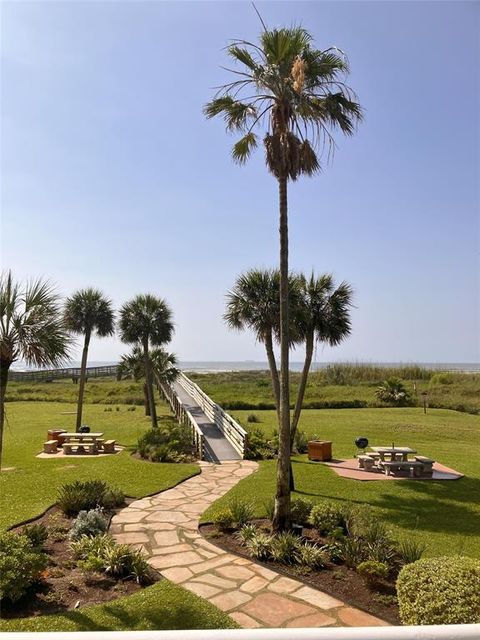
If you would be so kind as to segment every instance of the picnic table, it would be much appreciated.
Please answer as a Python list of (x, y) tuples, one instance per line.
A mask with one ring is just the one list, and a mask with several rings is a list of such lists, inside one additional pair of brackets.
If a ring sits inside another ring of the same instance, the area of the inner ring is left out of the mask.
[(407, 447), (396, 447), (381, 446), (379, 447), (371, 447), (372, 451), (379, 454), (380, 460), (381, 462), (385, 462), (387, 456), (389, 461), (395, 461), (399, 459), (403, 462), (408, 462), (408, 454), (417, 454), (417, 451), (411, 448)]
[(77, 432), (70, 433), (68, 432), (61, 435), (65, 443), (62, 446), (65, 453), (67, 454), (72, 452), (72, 449), (75, 445), (77, 453), (86, 453), (86, 451), (91, 454), (97, 454), (99, 445), (103, 443), (102, 437), (104, 433), (100, 432), (83, 433)]

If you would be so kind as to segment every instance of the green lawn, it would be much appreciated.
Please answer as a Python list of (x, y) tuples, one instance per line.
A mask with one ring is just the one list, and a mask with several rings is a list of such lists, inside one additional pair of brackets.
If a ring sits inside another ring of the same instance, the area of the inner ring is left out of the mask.
[[(379, 516), (396, 530), (397, 535), (410, 535), (427, 543), (427, 555), (436, 555), (462, 553), (480, 558), (480, 468), (478, 461), (480, 434), (480, 417), (447, 410), (429, 410), (426, 416), (418, 407), (405, 409), (307, 410), (302, 413), (301, 427), (308, 435), (315, 434), (322, 439), (333, 440), (333, 457), (344, 458), (354, 457), (354, 438), (365, 434), (372, 445), (391, 444), (411, 446), (420, 453), (429, 456), (463, 473), (466, 477), (456, 481), (411, 481), (363, 482), (341, 478), (323, 464), (308, 462), (306, 455), (295, 458), (293, 465), (297, 488), (297, 495), (316, 501), (326, 498), (341, 501), (349, 500), (359, 504), (369, 504), (378, 509)], [(233, 495), (254, 502), (258, 516), (264, 512), (264, 502), (274, 495), (275, 475), (275, 461), (260, 462), (259, 471), (241, 482), (224, 497), (212, 505), (202, 518), (206, 522), (218, 507), (227, 503)], [(271, 434), (276, 422), (274, 411), (256, 411), (261, 423), (255, 424)], [(251, 411), (237, 411), (232, 414), (248, 429), (247, 416)]]
[[(6, 405), (6, 420), (4, 450), (2, 468), (14, 467), (14, 470), (0, 472), (0, 528), (4, 528), (37, 515), (55, 502), (57, 490), (63, 483), (79, 479), (99, 478), (118, 486), (129, 496), (139, 497), (164, 490), (199, 472), (197, 464), (173, 464), (151, 463), (133, 458), (129, 452), (140, 435), (150, 427), (149, 419), (145, 417), (142, 407), (135, 407), (135, 411), (124, 405), (119, 405), (119, 410), (99, 404), (88, 404), (84, 405), (83, 422), (98, 431), (104, 432), (107, 439), (113, 439), (128, 448), (116, 456), (52, 459), (40, 459), (35, 456), (42, 450), (48, 428), (65, 428), (74, 431), (75, 415), (61, 415), (65, 412), (75, 412), (76, 406), (72, 404), (48, 402), (11, 402)], [(166, 405), (159, 403), (158, 408), (160, 419), (167, 422), (172, 419)]]
[(15, 620), (0, 620), (0, 632), (93, 631), (156, 630), (183, 629), (237, 628), (237, 624), (227, 615), (203, 599), (180, 587), (173, 584), (166, 580), (162, 581), (133, 595), (100, 605), (87, 607), (57, 615), (42, 616)]

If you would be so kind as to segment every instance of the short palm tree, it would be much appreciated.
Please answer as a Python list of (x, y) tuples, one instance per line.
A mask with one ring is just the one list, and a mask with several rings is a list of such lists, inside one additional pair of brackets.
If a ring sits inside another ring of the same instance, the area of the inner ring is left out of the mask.
[(141, 347), (143, 355), (149, 405), (152, 424), (152, 428), (157, 428), (157, 419), (153, 386), (153, 370), (150, 355), (151, 347), (160, 347), (170, 342), (173, 335), (174, 329), (172, 318), (172, 313), (166, 301), (149, 294), (135, 296), (136, 297), (122, 306), (120, 313), (119, 327), (121, 338), (123, 342)]
[[(278, 418), (280, 423), (280, 387), (279, 374), (274, 351), (274, 343), (278, 342), (280, 334), (280, 275), (278, 270), (268, 270), (252, 269), (240, 275), (237, 279), (232, 289), (227, 295), (227, 310), (223, 317), (230, 328), (240, 330), (251, 329), (255, 334), (257, 340), (265, 345), (266, 353), (270, 371)], [(299, 286), (300, 282), (296, 275), (290, 274), (289, 290), (290, 300), (290, 305), (298, 305), (300, 290)], [(289, 334), (291, 340), (294, 333), (291, 326)]]
[[(179, 371), (176, 366), (177, 360), (175, 355), (157, 347), (149, 352), (154, 381), (158, 384), (173, 382), (179, 376)], [(146, 378), (143, 351), (139, 346), (134, 346), (131, 352), (122, 356), (119, 365), (117, 373), (118, 379), (130, 378), (139, 381)], [(145, 406), (145, 415), (150, 417), (150, 410), (147, 385), (145, 381), (143, 387)]]
[(82, 354), (77, 406), (76, 431), (81, 427), (88, 352), (91, 336), (95, 334), (99, 337), (106, 337), (114, 334), (114, 313), (111, 301), (99, 290), (92, 288), (86, 288), (76, 292), (66, 300), (64, 314), (65, 324), (70, 332), (84, 336), (84, 342)]
[(325, 343), (331, 346), (336, 346), (349, 336), (351, 331), (350, 310), (352, 303), (353, 290), (348, 283), (343, 282), (335, 288), (333, 277), (329, 274), (316, 276), (312, 273), (310, 277), (300, 276), (301, 297), (298, 305), (294, 308), (292, 321), (301, 340), (305, 345), (305, 358), (300, 381), (297, 398), (291, 424), (291, 446), (293, 444), (300, 417), (307, 382), (314, 351), (315, 343)]
[(289, 383), (288, 226), (287, 184), (289, 180), (296, 180), (303, 175), (312, 176), (320, 170), (318, 151), (326, 140), (330, 147), (333, 142), (331, 130), (338, 128), (347, 135), (353, 134), (356, 122), (361, 118), (361, 109), (352, 92), (343, 81), (348, 72), (348, 66), (345, 56), (335, 48), (320, 50), (314, 48), (310, 34), (304, 28), (294, 27), (269, 30), (264, 29), (258, 44), (242, 40), (234, 41), (227, 49), (232, 62), (241, 64), (241, 69), (234, 69), (235, 79), (221, 87), (214, 98), (203, 108), (207, 118), (222, 116), (229, 131), (238, 132), (243, 136), (235, 143), (232, 153), (233, 159), (243, 165), (258, 145), (258, 129), (262, 131), (267, 169), (277, 179), (279, 194), (280, 261), (280, 341), (281, 363), (280, 396), (280, 441), (277, 472), (277, 485), (273, 526), (278, 531), (290, 526), (290, 499), (289, 480), (290, 440)]
[(0, 276), (0, 466), (2, 455), (3, 434), (5, 415), (4, 404), (10, 368), (15, 361), (22, 360), (27, 364), (39, 367), (58, 366), (69, 357), (69, 336), (63, 322), (58, 294), (51, 284), (39, 279), (28, 283), (24, 286), (14, 281), (10, 271)]

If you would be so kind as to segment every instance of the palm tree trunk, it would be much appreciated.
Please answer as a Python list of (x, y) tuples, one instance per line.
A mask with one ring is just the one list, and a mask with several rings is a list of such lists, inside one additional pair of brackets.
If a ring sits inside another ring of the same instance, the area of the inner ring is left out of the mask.
[(151, 414), (150, 410), (150, 406), (148, 390), (148, 386), (146, 382), (143, 385), (144, 400), (145, 410), (145, 416), (150, 416)]
[(282, 531), (290, 528), (290, 435), (289, 358), (289, 298), (288, 265), (288, 216), (287, 193), (287, 176), (279, 177), (279, 204), (280, 222), (279, 226), (280, 238), (280, 344), (281, 360), (280, 383), (280, 419), (279, 450), (277, 464), (277, 483), (273, 527), (275, 531)]
[(5, 361), (0, 361), (0, 470), (1, 472), (1, 467), (3, 448), (3, 436), (4, 428), (5, 410), (4, 406), (5, 402), (5, 398), (8, 380), (9, 369), (11, 365), (11, 362)]
[[(291, 425), (290, 446), (292, 451), (294, 445), (296, 432), (298, 425), (301, 412), (310, 368), (313, 355), (314, 338), (313, 340), (313, 335), (307, 335), (305, 360), (301, 378), (295, 407)], [(290, 461), (290, 490), (295, 492), (295, 483), (292, 465)]]
[(152, 429), (154, 429), (158, 426), (153, 388), (153, 381), (151, 365), (148, 346), (148, 341), (144, 341), (143, 347), (144, 349), (144, 361), (146, 380), (149, 403), (151, 421), (152, 425)]
[(279, 377), (273, 346), (272, 334), (271, 331), (265, 335), (265, 344), (271, 376), (277, 414), (278, 424), (280, 429), (280, 384)]
[(84, 395), (86, 373), (86, 369), (90, 336), (91, 335), (88, 329), (85, 334), (84, 345), (82, 355), (80, 377), (78, 398), (77, 405), (76, 432), (79, 432), (81, 426), (82, 420), (83, 401)]
[(297, 398), (291, 425), (291, 440), (290, 438), (291, 447), (293, 447), (295, 437), (301, 413), (306, 387), (314, 350), (314, 337), (313, 332), (307, 335), (306, 342), (305, 359), (300, 382)]

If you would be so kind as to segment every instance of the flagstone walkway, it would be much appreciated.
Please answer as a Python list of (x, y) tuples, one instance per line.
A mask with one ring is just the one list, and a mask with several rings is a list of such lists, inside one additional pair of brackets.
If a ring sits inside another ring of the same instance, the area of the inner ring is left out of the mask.
[(255, 462), (242, 460), (219, 464), (201, 463), (202, 473), (171, 489), (151, 497), (137, 500), (119, 512), (112, 520), (110, 532), (118, 541), (142, 548), (148, 556), (148, 562), (166, 578), (206, 599), (228, 614), (243, 628), (267, 627), (387, 626), (387, 623), (346, 604), (326, 594), (250, 561), (219, 549), (201, 536), (198, 530), (199, 517), (209, 505), (223, 495), (243, 478), (254, 472), (258, 466)]

